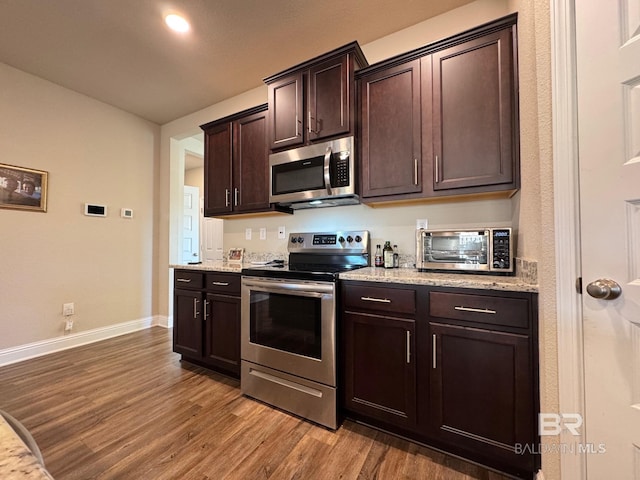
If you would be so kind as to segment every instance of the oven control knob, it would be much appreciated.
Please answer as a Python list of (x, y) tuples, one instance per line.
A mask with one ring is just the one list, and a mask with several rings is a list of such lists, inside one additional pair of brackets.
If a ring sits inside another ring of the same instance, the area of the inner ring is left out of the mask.
[(345, 242), (345, 241), (344, 237), (340, 236), (338, 239), (338, 242), (341, 244)]
[(297, 243), (297, 238), (295, 237), (291, 237), (291, 243), (295, 243), (293, 244)]
[(297, 237), (297, 242), (301, 244), (304, 242), (304, 238), (302, 237)]
[(350, 243), (354, 242), (353, 241), (353, 237), (350, 236), (350, 234), (347, 238), (347, 242)]
[(358, 244), (359, 243), (362, 241), (362, 237), (358, 235), (356, 235), (355, 240)]

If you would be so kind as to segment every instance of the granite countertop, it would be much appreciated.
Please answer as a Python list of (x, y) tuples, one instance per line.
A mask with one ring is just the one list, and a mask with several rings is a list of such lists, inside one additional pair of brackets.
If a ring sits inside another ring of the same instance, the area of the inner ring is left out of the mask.
[(215, 272), (226, 272), (239, 273), (243, 267), (247, 267), (247, 264), (238, 264), (219, 261), (217, 262), (213, 262), (197, 264), (172, 264), (168, 266), (171, 268), (186, 270), (210, 271)]
[[(378, 267), (368, 267), (338, 274), (341, 280), (367, 281), (389, 283), (399, 283), (413, 285), (421, 285), (495, 290), (538, 293), (538, 284), (528, 282), (519, 276), (501, 276), (477, 274), (420, 272), (413, 268), (386, 269)], [(249, 263), (239, 264), (229, 264), (225, 262), (215, 262), (204, 264), (191, 265), (185, 264), (176, 264), (170, 265), (171, 268), (191, 270), (240, 273), (242, 268), (253, 266)]]
[(478, 274), (444, 273), (420, 272), (413, 268), (386, 269), (378, 267), (369, 267), (338, 274), (341, 280), (367, 281), (389, 283), (399, 283), (415, 285), (421, 285), (451, 287), (483, 289), (538, 293), (538, 285), (529, 283), (517, 276), (498, 276)]
[(4, 480), (54, 480), (16, 433), (0, 414), (0, 477)]

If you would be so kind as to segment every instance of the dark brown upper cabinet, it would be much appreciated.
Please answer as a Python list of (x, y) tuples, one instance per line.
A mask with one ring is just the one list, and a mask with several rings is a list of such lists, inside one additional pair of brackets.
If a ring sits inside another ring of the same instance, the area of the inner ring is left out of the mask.
[(269, 183), (267, 135), (267, 104), (200, 126), (205, 133), (204, 163), (205, 191), (204, 216), (221, 216), (244, 213), (256, 213), (272, 211), (275, 207), (269, 203)]
[(269, 146), (271, 150), (276, 150), (308, 144), (318, 140), (355, 133), (355, 114), (354, 71), (369, 65), (356, 41), (342, 47), (265, 79), (268, 86), (269, 124)]
[(510, 196), (519, 186), (519, 142), (516, 25), (518, 15), (514, 14), (455, 36), (393, 58), (361, 70), (356, 74), (359, 93), (361, 172), (362, 200), (370, 203), (501, 192)]

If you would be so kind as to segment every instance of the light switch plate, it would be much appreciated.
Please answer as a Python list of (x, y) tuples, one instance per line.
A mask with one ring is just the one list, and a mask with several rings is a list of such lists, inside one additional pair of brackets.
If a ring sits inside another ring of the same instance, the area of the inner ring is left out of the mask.
[(266, 233), (267, 229), (263, 227), (259, 229), (259, 236), (260, 240), (266, 240)]
[(247, 240), (251, 240), (252, 238), (252, 229), (250, 228), (246, 228), (245, 231), (245, 239)]

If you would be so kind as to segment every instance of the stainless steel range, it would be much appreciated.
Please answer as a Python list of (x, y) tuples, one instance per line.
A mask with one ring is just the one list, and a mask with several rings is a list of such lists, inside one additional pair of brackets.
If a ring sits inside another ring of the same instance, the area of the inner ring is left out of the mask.
[(248, 268), (242, 269), (241, 332), (241, 387), (242, 393), (330, 428), (337, 429), (336, 360), (336, 285), (338, 272), (369, 266), (370, 247), (368, 230), (343, 232), (291, 233), (288, 241), (289, 260), (288, 265)]

